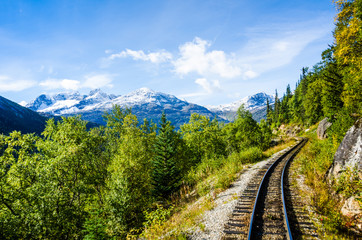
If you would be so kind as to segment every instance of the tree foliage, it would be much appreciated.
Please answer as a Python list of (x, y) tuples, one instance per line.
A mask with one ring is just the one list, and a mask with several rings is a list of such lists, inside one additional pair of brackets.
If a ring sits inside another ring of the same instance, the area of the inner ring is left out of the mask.
[(183, 160), (178, 158), (180, 149), (181, 139), (179, 134), (173, 130), (175, 129), (171, 124), (171, 122), (167, 121), (165, 113), (163, 113), (161, 117), (160, 126), (155, 140), (154, 147), (154, 155), (152, 161), (152, 174), (153, 194), (158, 198), (163, 199), (167, 198), (178, 189), (181, 175), (179, 165), (177, 162)]

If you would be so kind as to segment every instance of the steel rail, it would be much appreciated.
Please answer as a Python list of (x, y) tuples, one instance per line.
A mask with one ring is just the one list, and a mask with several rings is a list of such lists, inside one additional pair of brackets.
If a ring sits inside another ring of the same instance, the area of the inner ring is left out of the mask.
[(289, 150), (281, 155), (268, 169), (264, 175), (264, 176), (261, 182), (260, 183), (257, 194), (255, 200), (252, 213), (250, 220), (249, 230), (248, 235), (248, 240), (252, 240), (252, 232), (256, 209), (258, 201), (259, 201), (261, 189), (263, 187), (264, 183), (264, 181), (268, 176), (273, 168), (285, 157), (301, 145), (302, 145), (303, 139)]
[[(293, 159), (296, 154), (297, 154), (298, 150), (297, 150), (288, 158), (283, 168), (281, 179), (281, 190), (283, 206), (284, 218), (285, 227), (287, 232), (287, 239), (289, 240), (293, 240), (292, 232), (291, 231), (289, 222), (288, 217), (286, 206), (286, 201), (284, 193), (284, 174), (291, 159)], [(303, 147), (307, 140), (308, 139), (304, 138), (303, 139), (298, 146), (300, 146), (300, 150)]]

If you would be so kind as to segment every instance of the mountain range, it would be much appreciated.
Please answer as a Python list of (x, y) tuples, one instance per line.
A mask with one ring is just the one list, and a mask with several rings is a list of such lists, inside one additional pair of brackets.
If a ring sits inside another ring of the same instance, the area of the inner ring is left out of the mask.
[(147, 88), (142, 88), (128, 94), (120, 96), (105, 93), (99, 89), (92, 90), (88, 95), (82, 95), (78, 92), (62, 93), (51, 95), (42, 94), (28, 104), (24, 107), (18, 104), (0, 96), (0, 133), (6, 134), (14, 130), (19, 130), (25, 133), (31, 132), (40, 133), (43, 131), (46, 120), (50, 117), (54, 116), (59, 120), (59, 116), (66, 116), (81, 115), (83, 119), (90, 122), (89, 127), (105, 124), (103, 117), (104, 113), (110, 111), (114, 105), (118, 105), (123, 108), (127, 107), (132, 109), (132, 113), (141, 121), (146, 118), (156, 123), (159, 122), (162, 112), (166, 113), (168, 120), (170, 120), (176, 128), (189, 121), (190, 115), (196, 113), (221, 120), (226, 122), (234, 120), (237, 110), (241, 104), (253, 114), (253, 118), (258, 121), (266, 116), (266, 105), (267, 99), (272, 106), (274, 100), (273, 96), (262, 93), (258, 93), (229, 104), (214, 106), (202, 106), (182, 100), (172, 95), (154, 91)]
[(25, 106), (30, 109), (38, 112), (52, 114), (56, 116), (62, 115), (63, 116), (82, 115), (82, 119), (99, 124), (105, 124), (103, 117), (104, 113), (111, 110), (114, 105), (118, 105), (123, 108), (127, 107), (132, 109), (132, 113), (136, 115), (140, 121), (146, 118), (154, 122), (158, 122), (162, 113), (165, 112), (168, 119), (177, 127), (188, 121), (192, 113), (198, 113), (212, 118), (216, 115), (206, 108), (202, 106), (181, 100), (172, 95), (154, 91), (147, 88), (142, 88), (128, 94), (120, 96), (109, 95), (98, 89), (92, 91), (87, 95), (81, 95), (77, 92), (69, 93), (62, 93), (51, 96), (42, 94), (33, 101)]
[[(191, 114), (196, 113), (207, 116), (211, 118), (218, 117), (220, 120), (231, 121), (235, 118), (237, 110), (242, 103), (247, 110), (256, 113), (266, 107), (267, 98), (271, 104), (274, 100), (273, 96), (263, 93), (259, 93), (229, 104), (214, 106), (202, 106), (179, 99), (172, 95), (151, 90), (147, 88), (141, 88), (128, 94), (119, 96), (114, 95), (110, 95), (98, 89), (92, 91), (87, 95), (82, 95), (78, 92), (68, 93), (60, 93), (52, 96), (43, 94), (25, 106), (36, 112), (51, 114), (57, 116), (69, 116), (81, 114), (84, 120), (100, 124), (105, 124), (103, 117), (104, 112), (110, 111), (114, 104), (123, 107), (128, 107), (132, 109), (132, 113), (136, 115), (140, 121), (145, 118), (154, 122), (158, 122), (162, 113), (165, 112), (169, 120), (177, 127), (188, 121)], [(263, 114), (259, 114), (256, 120), (263, 118)]]

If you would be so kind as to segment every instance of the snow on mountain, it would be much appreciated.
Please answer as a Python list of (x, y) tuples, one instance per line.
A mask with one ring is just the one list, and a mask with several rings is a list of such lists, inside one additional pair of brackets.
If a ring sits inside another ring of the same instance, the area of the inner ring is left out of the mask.
[(126, 106), (131, 107), (136, 105), (149, 104), (155, 104), (159, 106), (161, 106), (167, 104), (167, 103), (175, 105), (179, 104), (186, 103), (186, 102), (179, 99), (172, 95), (167, 94), (159, 92), (156, 92), (150, 89), (146, 88), (141, 88), (137, 90), (126, 95), (118, 97), (119, 98), (114, 99), (114, 104), (117, 104), (121, 106)]
[(93, 90), (87, 95), (82, 95), (77, 92), (67, 93), (61, 93), (51, 96), (43, 94), (30, 103), (26, 105), (30, 109), (41, 113), (50, 114), (57, 116), (61, 115), (66, 116), (81, 114), (83, 119), (100, 124), (104, 124), (103, 116), (105, 111), (110, 111), (114, 105), (118, 105), (123, 108), (128, 107), (132, 109), (132, 113), (136, 115), (140, 121), (146, 118), (158, 123), (161, 113), (165, 112), (168, 118), (174, 125), (179, 126), (187, 121), (192, 113), (202, 114), (212, 118), (216, 116), (229, 121), (235, 118), (237, 110), (241, 104), (244, 104), (245, 108), (253, 113), (259, 111), (258, 116), (263, 116), (268, 98), (271, 105), (274, 101), (273, 96), (262, 93), (258, 93), (254, 95), (246, 97), (238, 101), (228, 104), (216, 106), (211, 106), (205, 107), (182, 100), (172, 95), (154, 91), (147, 88), (141, 88), (128, 94), (120, 96), (110, 95), (101, 91), (100, 89)]
[(236, 115), (238, 109), (243, 103), (246, 110), (248, 110), (253, 114), (253, 118), (259, 122), (261, 118), (265, 118), (266, 111), (267, 99), (268, 99), (271, 106), (274, 102), (274, 96), (266, 94), (267, 93), (258, 93), (241, 99), (232, 103), (228, 104), (221, 105), (215, 106), (206, 106), (210, 111), (216, 114), (220, 117), (226, 120), (233, 121)]
[(70, 115), (81, 114), (83, 119), (100, 124), (104, 124), (103, 116), (105, 111), (108, 111), (115, 105), (132, 108), (132, 113), (136, 115), (140, 121), (146, 118), (158, 122), (162, 112), (166, 113), (168, 118), (175, 126), (179, 126), (187, 121), (192, 113), (197, 113), (211, 117), (214, 117), (214, 114), (204, 107), (181, 100), (172, 95), (154, 91), (147, 88), (142, 88), (122, 96), (109, 95), (98, 89), (90, 92), (89, 95), (82, 96), (78, 93), (68, 94), (59, 94), (52, 96), (42, 95), (26, 106), (36, 111), (56, 115), (63, 115), (68, 116)]
[(266, 106), (267, 102), (267, 98), (268, 99), (270, 104), (274, 103), (274, 96), (270, 95), (267, 94), (262, 92), (263, 93), (259, 93), (249, 96), (248, 96), (239, 100), (229, 104), (220, 105), (216, 106), (207, 106), (208, 109), (213, 112), (219, 112), (217, 111), (224, 112), (236, 112), (241, 105), (244, 104), (245, 109), (250, 111), (258, 108)]
[(38, 97), (33, 101), (26, 105), (29, 109), (39, 112), (46, 113), (55, 115), (74, 114), (82, 111), (86, 107), (90, 110), (96, 108), (98, 104), (109, 101), (116, 97), (113, 95), (109, 95), (103, 92), (99, 89), (95, 89), (90, 92), (89, 95), (82, 95), (78, 92), (66, 93), (61, 93), (51, 96), (43, 94)]

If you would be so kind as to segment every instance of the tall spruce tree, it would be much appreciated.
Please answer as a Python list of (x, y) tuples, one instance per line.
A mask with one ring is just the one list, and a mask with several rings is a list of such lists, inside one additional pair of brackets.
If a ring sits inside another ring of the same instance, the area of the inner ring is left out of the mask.
[(266, 115), (266, 119), (267, 125), (268, 125), (270, 126), (272, 122), (272, 110), (270, 106), (269, 100), (267, 97), (267, 106)]
[(163, 113), (161, 119), (160, 126), (158, 130), (158, 134), (156, 137), (154, 145), (154, 156), (152, 160), (152, 183), (154, 187), (153, 193), (156, 198), (163, 199), (167, 199), (171, 194), (177, 190), (179, 186), (180, 176), (180, 170), (178, 169), (177, 158), (178, 146), (180, 141), (180, 137), (178, 133), (174, 131), (174, 127), (171, 125), (170, 121), (167, 121), (165, 113)]
[(276, 124), (278, 124), (279, 119), (280, 107), (280, 101), (278, 97), (278, 93), (276, 88), (275, 98), (274, 107), (274, 111), (273, 122)]

